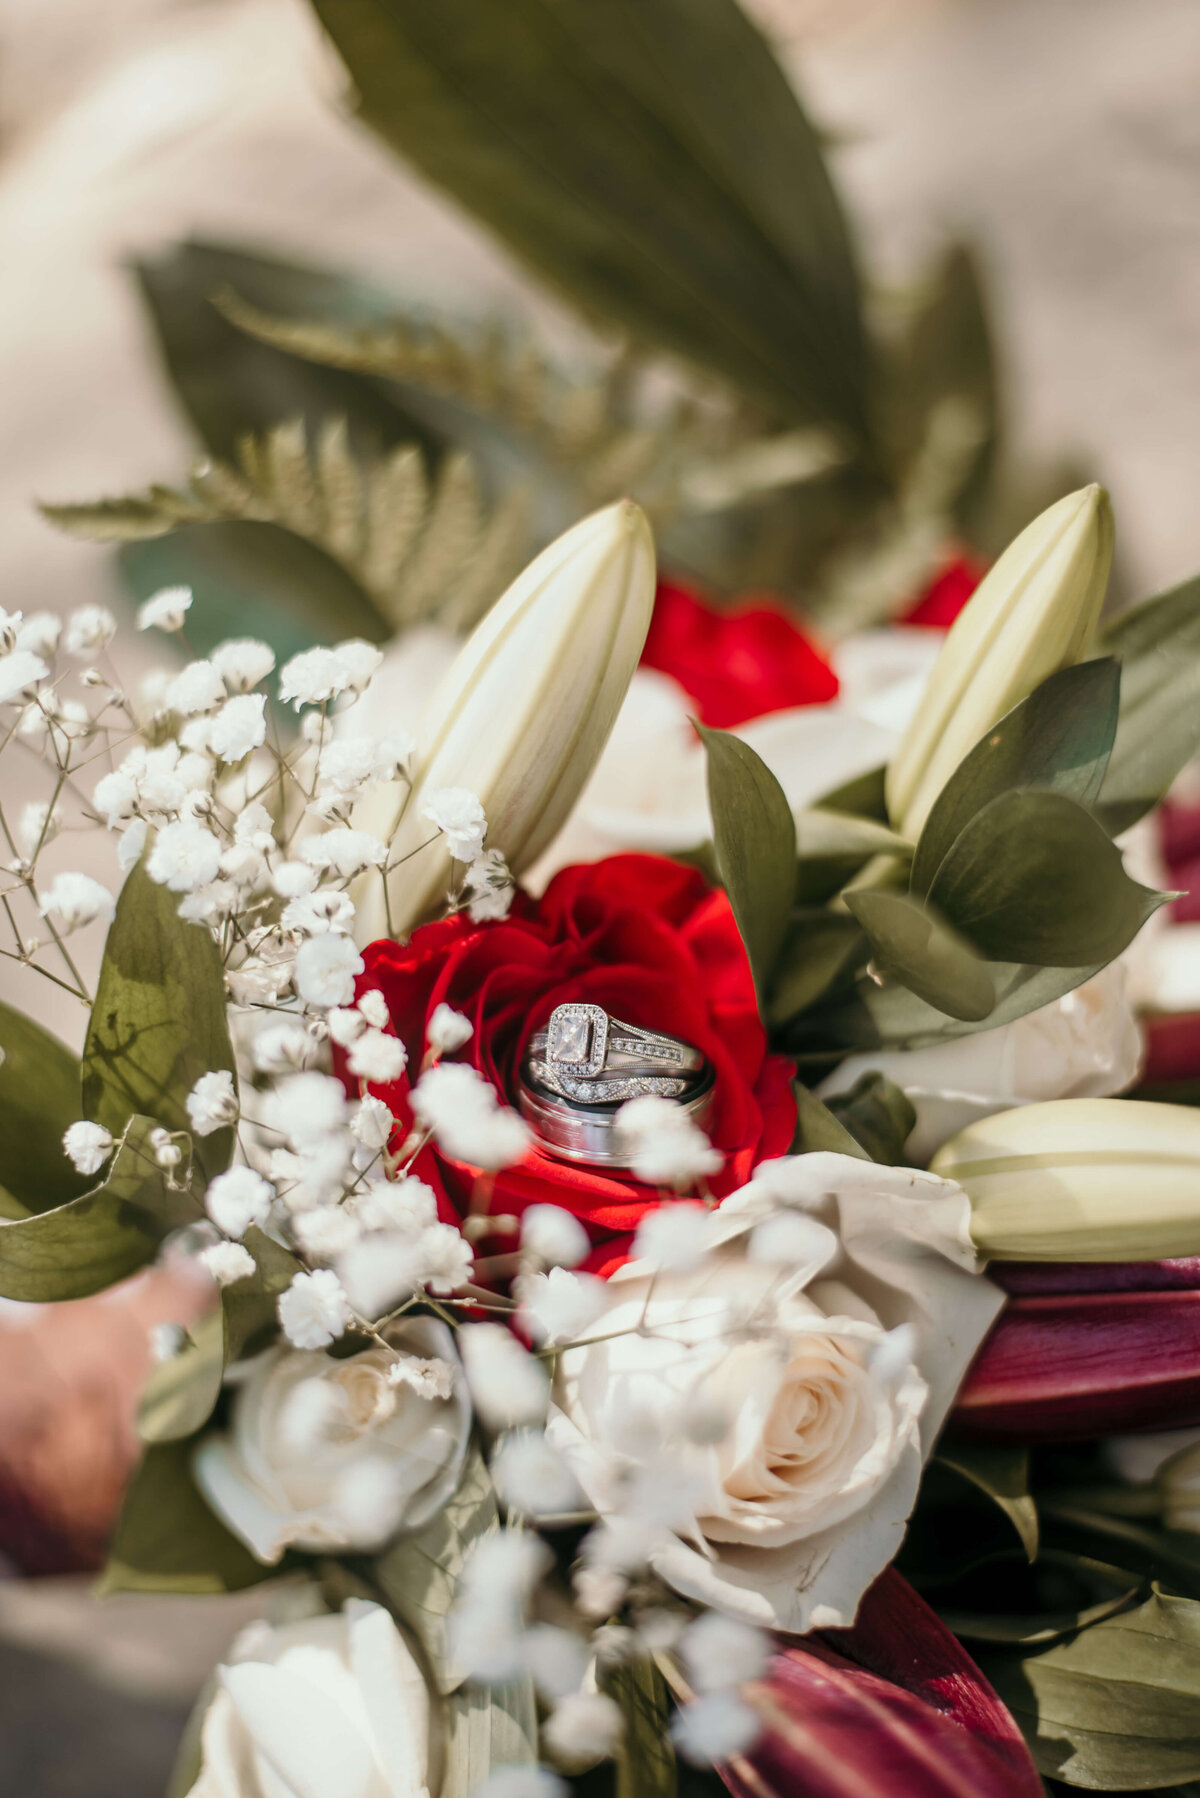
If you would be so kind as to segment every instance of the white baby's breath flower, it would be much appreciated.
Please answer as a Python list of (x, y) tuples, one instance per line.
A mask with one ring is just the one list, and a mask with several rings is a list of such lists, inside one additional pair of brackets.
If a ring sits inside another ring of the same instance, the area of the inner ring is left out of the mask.
[(7, 703), (27, 694), (49, 675), (49, 666), (42, 658), (27, 650), (18, 649), (0, 657), (0, 704)]
[(197, 821), (188, 819), (165, 825), (157, 833), (146, 865), (150, 878), (174, 892), (189, 893), (216, 880), (220, 868), (221, 845), (211, 831)]
[(620, 1708), (613, 1699), (599, 1692), (569, 1694), (556, 1705), (542, 1728), (542, 1737), (554, 1757), (569, 1767), (581, 1768), (613, 1755), (623, 1737), (624, 1725)]
[(141, 860), (150, 828), (144, 819), (135, 819), (128, 826), (122, 835), (117, 846), (117, 861), (122, 872), (127, 873)]
[(357, 1007), (335, 1007), (329, 1011), (326, 1021), (331, 1040), (342, 1047), (348, 1047), (360, 1037), (368, 1027), (366, 1021)]
[(454, 1158), (491, 1171), (523, 1160), (529, 1145), (529, 1132), (522, 1119), (510, 1110), (500, 1108), (493, 1088), (471, 1067), (462, 1063), (442, 1062), (426, 1070), (412, 1093), (412, 1106), (419, 1121), (432, 1131), (441, 1147)]
[(348, 934), (353, 926), (355, 915), (354, 903), (344, 891), (327, 889), (304, 894), (288, 901), (281, 915), (281, 927), (291, 934), (309, 937), (331, 933)]
[(65, 651), (74, 657), (90, 658), (100, 653), (116, 635), (116, 620), (111, 611), (102, 606), (92, 604), (78, 609), (68, 617), (63, 640)]
[(319, 1206), (295, 1215), (292, 1225), (295, 1235), (307, 1255), (320, 1260), (332, 1260), (345, 1253), (359, 1238), (361, 1230), (355, 1215), (344, 1206), (334, 1204)]
[(15, 648), (49, 660), (54, 658), (62, 631), (61, 619), (52, 612), (40, 611), (26, 618), (19, 614), (15, 615), (22, 620), (15, 632)]
[(474, 859), (468, 868), (464, 883), (470, 919), (475, 923), (504, 920), (509, 914), (515, 891), (515, 882), (502, 853), (497, 849), (488, 849)]
[(252, 1054), (255, 1067), (261, 1072), (274, 1075), (296, 1072), (306, 1068), (315, 1056), (318, 1047), (303, 1026), (295, 1023), (269, 1024), (255, 1036)]
[(445, 1296), (462, 1290), (470, 1281), (473, 1269), (472, 1249), (458, 1229), (449, 1224), (436, 1222), (429, 1225), (421, 1232), (416, 1245), (420, 1283), (435, 1294)]
[(381, 865), (387, 854), (386, 845), (368, 833), (347, 827), (337, 827), (304, 841), (300, 852), (304, 860), (313, 867), (331, 869), (343, 878), (351, 878), (368, 867)]
[(604, 1283), (594, 1276), (569, 1272), (564, 1267), (552, 1267), (548, 1273), (522, 1276), (517, 1287), (521, 1320), (532, 1339), (543, 1346), (555, 1347), (579, 1339), (602, 1314), (606, 1303)]
[(347, 936), (328, 931), (307, 939), (296, 952), (295, 979), (297, 992), (306, 1003), (321, 1008), (349, 1005), (353, 999), (355, 977), (362, 972), (365, 963), (354, 944)]
[(474, 793), (462, 787), (443, 787), (430, 792), (420, 814), (445, 835), (450, 854), (455, 861), (472, 864), (481, 853), (487, 829), (487, 822), (482, 804)]
[(241, 908), (242, 899), (238, 889), (232, 882), (219, 879), (197, 888), (179, 901), (178, 914), (186, 922), (212, 924), (223, 918), (231, 917)]
[(653, 1094), (646, 1094), (625, 1103), (617, 1114), (616, 1131), (626, 1146), (633, 1172), (646, 1183), (684, 1190), (720, 1170), (723, 1158), (678, 1102)]
[(268, 1220), (275, 1189), (250, 1167), (238, 1166), (218, 1175), (209, 1185), (204, 1202), (210, 1218), (226, 1236), (241, 1239), (252, 1225), (262, 1226)]
[(359, 1314), (370, 1320), (379, 1319), (413, 1294), (421, 1284), (422, 1270), (417, 1241), (409, 1231), (365, 1233), (338, 1261), (337, 1272), (352, 1305)]
[(389, 1022), (390, 1016), (385, 995), (377, 988), (369, 988), (360, 995), (356, 1006), (368, 1024), (376, 1028), (384, 1028)]
[(366, 1095), (352, 1114), (349, 1128), (363, 1150), (373, 1156), (386, 1147), (395, 1123), (390, 1108), (384, 1101), (373, 1095)]
[(138, 607), (136, 622), (139, 631), (155, 628), (170, 633), (181, 630), (193, 601), (193, 594), (190, 587), (183, 585), (163, 587)]
[(279, 897), (289, 900), (312, 892), (317, 885), (318, 875), (315, 869), (297, 860), (287, 860), (277, 865), (272, 873), (272, 884)]
[(323, 704), (368, 682), (382, 654), (364, 643), (352, 640), (332, 648), (318, 646), (291, 658), (281, 670), (279, 689), (281, 702), (297, 706)]
[(253, 639), (233, 639), (220, 644), (211, 652), (211, 661), (230, 692), (247, 692), (268, 676), (275, 666), (275, 654), (266, 643)]
[(394, 779), (399, 768), (406, 765), (413, 752), (414, 744), (412, 737), (390, 737), (382, 741), (366, 736), (341, 736), (323, 746), (318, 759), (318, 789), (323, 792), (348, 798), (357, 797), (371, 783)]
[(100, 919), (110, 923), (115, 915), (115, 898), (108, 889), (88, 875), (76, 872), (64, 872), (56, 875), (50, 886), (39, 896), (39, 911), (43, 917), (56, 919), (65, 934)]
[(634, 1256), (658, 1271), (685, 1272), (700, 1266), (713, 1241), (709, 1212), (701, 1204), (673, 1203), (645, 1213), (639, 1222), (634, 1242)]
[(574, 1475), (561, 1456), (550, 1446), (541, 1430), (525, 1429), (510, 1432), (503, 1437), (492, 1458), (492, 1474), (501, 1499), (510, 1510), (534, 1518), (572, 1512), (585, 1502)]
[(220, 674), (211, 661), (202, 659), (188, 664), (174, 678), (166, 689), (164, 698), (167, 708), (186, 717), (212, 710), (225, 698), (226, 690)]
[(414, 1176), (407, 1176), (397, 1181), (377, 1180), (367, 1185), (353, 1200), (355, 1212), (366, 1230), (401, 1232), (418, 1240), (426, 1229), (437, 1223), (437, 1202), (432, 1187)]
[(215, 1283), (222, 1287), (234, 1284), (255, 1274), (256, 1264), (253, 1257), (241, 1243), (223, 1240), (200, 1253), (199, 1260)]
[(213, 721), (209, 742), (212, 753), (223, 762), (235, 764), (264, 743), (266, 734), (265, 699), (263, 694), (247, 693), (228, 698)]
[(439, 1002), (430, 1016), (427, 1027), (427, 1039), (429, 1046), (435, 1053), (444, 1055), (453, 1053), (467, 1042), (473, 1034), (473, 1026), (467, 1018), (444, 1002)]
[(541, 1424), (545, 1417), (549, 1398), (549, 1379), (542, 1362), (525, 1350), (508, 1329), (497, 1323), (477, 1323), (459, 1332), (459, 1346), (474, 1406), (484, 1424), (491, 1430), (506, 1430)]
[(762, 1677), (770, 1654), (770, 1639), (753, 1624), (709, 1610), (689, 1624), (680, 1641), (680, 1651), (691, 1684), (696, 1691), (705, 1692), (738, 1685)]
[(386, 1370), (390, 1385), (408, 1387), (420, 1397), (430, 1400), (449, 1400), (455, 1391), (455, 1368), (450, 1362), (439, 1357), (421, 1357), (413, 1355), (402, 1355)]
[(345, 1094), (340, 1082), (332, 1076), (316, 1072), (303, 1072), (278, 1083), (268, 1096), (265, 1107), (266, 1121), (298, 1149), (317, 1146), (345, 1125), (347, 1107)]
[(521, 1250), (547, 1266), (574, 1267), (586, 1256), (591, 1245), (586, 1230), (576, 1217), (562, 1207), (549, 1204), (534, 1204), (525, 1209), (521, 1219)]
[(362, 694), (383, 662), (383, 651), (362, 639), (348, 639), (337, 645), (337, 653), (341, 663), (346, 689), (356, 694)]
[(187, 1096), (186, 1106), (192, 1128), (198, 1135), (205, 1136), (237, 1121), (239, 1109), (232, 1071), (223, 1069), (201, 1075)]
[(312, 1350), (324, 1348), (342, 1335), (351, 1321), (351, 1310), (347, 1296), (336, 1274), (326, 1268), (311, 1272), (299, 1272), (277, 1302), (280, 1324), (287, 1339), (295, 1348)]
[(678, 1752), (684, 1759), (697, 1766), (711, 1766), (747, 1752), (762, 1733), (762, 1725), (755, 1712), (733, 1691), (727, 1689), (708, 1693), (679, 1709), (672, 1719), (671, 1734)]
[(369, 1082), (385, 1084), (400, 1078), (407, 1063), (407, 1052), (403, 1043), (397, 1037), (369, 1028), (351, 1044), (348, 1059), (349, 1072), (356, 1077)]
[(18, 820), (16, 831), (17, 844), (26, 860), (31, 859), (39, 849), (58, 835), (62, 827), (62, 813), (57, 807), (52, 810), (46, 802), (30, 801), (23, 807)]
[(98, 1172), (113, 1150), (113, 1139), (110, 1132), (103, 1126), (93, 1122), (81, 1120), (70, 1125), (64, 1135), (63, 1144), (64, 1151), (79, 1173), (88, 1176)]

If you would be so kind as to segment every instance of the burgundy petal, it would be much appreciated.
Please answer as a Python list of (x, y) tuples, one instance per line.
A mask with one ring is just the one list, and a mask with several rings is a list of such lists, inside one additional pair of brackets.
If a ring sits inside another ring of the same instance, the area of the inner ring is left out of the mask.
[(1181, 1012), (1146, 1016), (1142, 1021), (1146, 1044), (1146, 1058), (1141, 1080), (1147, 1085), (1158, 1085), (1195, 1078), (1200, 1072), (1200, 1012)]
[[(976, 1438), (1033, 1441), (1089, 1438), (1114, 1432), (1200, 1425), (1200, 1290), (1190, 1289), (1071, 1291), (1013, 1298), (984, 1344), (967, 1377), (951, 1420), (954, 1430)], [(1146, 1263), (1148, 1270), (1190, 1267), (1195, 1263)], [(1128, 1269), (1110, 1270), (1128, 1278)]]
[(723, 1781), (738, 1798), (1041, 1798), (1041, 1784), (1015, 1722), (958, 1642), (900, 1576), (889, 1569), (864, 1598), (855, 1627), (779, 1648), (764, 1678), (746, 1691), (767, 1727), (752, 1752), (721, 1769)]
[(1200, 1256), (1170, 1260), (1122, 1263), (1071, 1263), (995, 1262), (989, 1268), (989, 1277), (1005, 1291), (1015, 1296), (1042, 1296), (1075, 1293), (1175, 1290), (1200, 1290)]

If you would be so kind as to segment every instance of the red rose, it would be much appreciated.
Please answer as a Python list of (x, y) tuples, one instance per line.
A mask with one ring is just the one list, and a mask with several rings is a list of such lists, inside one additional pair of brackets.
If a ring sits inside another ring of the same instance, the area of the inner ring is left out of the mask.
[(917, 601), (900, 619), (899, 623), (947, 630), (955, 621), (987, 570), (986, 564), (967, 554), (959, 554), (941, 569)]
[[(625, 855), (561, 871), (537, 903), (520, 896), (508, 921), (473, 925), (462, 916), (424, 926), (405, 945), (384, 939), (367, 947), (358, 992), (376, 988), (384, 995), (394, 1030), (406, 1044), (414, 1077), (425, 1053), (426, 1023), (436, 1004), (444, 1001), (470, 1018), (475, 1033), (463, 1053), (508, 1101), (528, 1035), (546, 1024), (555, 1006), (569, 1000), (594, 1001), (625, 1021), (663, 1029), (696, 1045), (716, 1069), (715, 1103), (707, 1133), (727, 1159), (711, 1188), (720, 1197), (745, 1183), (758, 1160), (787, 1153), (796, 1121), (789, 1062), (768, 1052), (746, 956), (724, 892), (712, 890), (699, 874), (671, 861), (651, 856)], [(659, 1194), (631, 1177), (566, 1163), (533, 1149), (524, 1162), (495, 1176), (490, 1211), (516, 1214), (536, 1201), (557, 1204), (583, 1219), (601, 1249), (592, 1263), (607, 1267), (626, 1250), (628, 1235)], [(418, 1172), (436, 1188), (447, 1219), (466, 1210), (477, 1172), (432, 1149), (423, 1152)], [(373, 1088), (390, 1106), (404, 1136), (410, 1123), (408, 1074), (390, 1085)]]
[(728, 729), (777, 710), (832, 700), (838, 694), (838, 677), (818, 650), (780, 609), (770, 605), (743, 604), (732, 610), (716, 610), (685, 589), (663, 581), (658, 588), (654, 612), (640, 663), (674, 678), (693, 700), (699, 720), (709, 726)]

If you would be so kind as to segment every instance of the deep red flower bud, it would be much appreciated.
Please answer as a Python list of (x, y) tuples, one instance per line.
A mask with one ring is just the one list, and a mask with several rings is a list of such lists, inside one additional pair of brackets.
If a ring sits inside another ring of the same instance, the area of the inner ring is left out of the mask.
[(744, 603), (721, 611), (681, 586), (660, 581), (650, 628), (642, 655), (642, 664), (674, 678), (692, 698), (701, 723), (726, 730), (773, 711), (833, 700), (838, 694), (838, 678), (824, 656), (777, 603)]
[(767, 1724), (763, 1736), (750, 1753), (721, 1769), (722, 1778), (737, 1798), (1040, 1798), (1042, 1787), (1015, 1721), (956, 1639), (895, 1570), (887, 1570), (865, 1596), (854, 1628), (778, 1648), (764, 1677), (744, 1694)]

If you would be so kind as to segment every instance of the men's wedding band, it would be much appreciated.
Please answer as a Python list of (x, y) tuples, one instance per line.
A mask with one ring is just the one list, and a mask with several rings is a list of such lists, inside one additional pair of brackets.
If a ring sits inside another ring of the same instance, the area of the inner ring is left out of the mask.
[[(517, 1090), (518, 1108), (544, 1149), (560, 1159), (620, 1170), (629, 1167), (629, 1146), (616, 1123), (622, 1100), (606, 1103), (582, 1103), (533, 1083), (527, 1068), (518, 1075)], [(698, 1128), (704, 1128), (713, 1108), (715, 1079), (711, 1066), (697, 1080), (689, 1083), (689, 1097), (680, 1100), (681, 1108)]]

